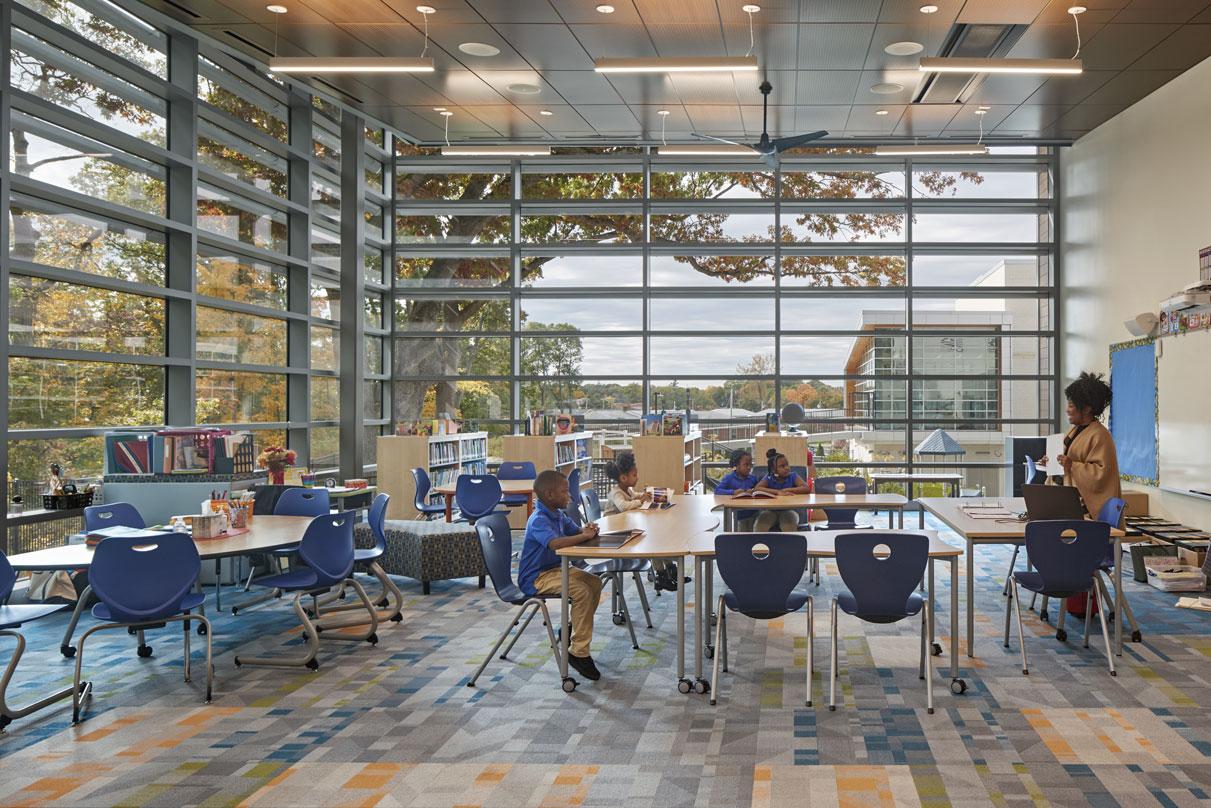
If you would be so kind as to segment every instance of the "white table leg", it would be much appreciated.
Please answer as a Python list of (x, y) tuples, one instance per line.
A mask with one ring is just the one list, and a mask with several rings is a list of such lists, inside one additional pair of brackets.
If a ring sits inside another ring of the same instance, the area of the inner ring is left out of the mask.
[(967, 655), (974, 658), (974, 543), (968, 538), (966, 549), (966, 587), (967, 601), (966, 605), (967, 611), (966, 615), (967, 621)]
[(560, 609), (561, 620), (560, 631), (560, 640), (561, 650), (559, 663), (561, 682), (565, 683), (569, 680), (568, 671), (568, 663), (570, 648), (570, 613), (568, 596), (570, 563), (570, 558), (564, 555), (561, 559), (561, 586)]

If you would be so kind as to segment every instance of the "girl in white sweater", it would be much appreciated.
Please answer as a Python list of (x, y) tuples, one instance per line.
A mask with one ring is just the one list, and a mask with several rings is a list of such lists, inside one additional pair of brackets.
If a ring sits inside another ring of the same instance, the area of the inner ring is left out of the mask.
[(638, 472), (634, 454), (628, 451), (619, 453), (614, 460), (606, 462), (606, 474), (615, 484), (608, 496), (604, 511), (606, 515), (637, 509), (652, 499), (650, 492), (645, 491), (641, 494), (635, 492), (634, 487), (638, 481)]

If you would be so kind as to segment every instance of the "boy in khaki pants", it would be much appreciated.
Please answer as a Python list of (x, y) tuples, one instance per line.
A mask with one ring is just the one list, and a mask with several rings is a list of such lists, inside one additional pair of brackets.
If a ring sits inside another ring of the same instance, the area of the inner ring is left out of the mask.
[[(534, 489), (538, 504), (528, 520), (519, 565), (518, 585), (526, 595), (547, 594), (559, 595), (561, 588), (560, 560), (555, 551), (594, 539), (599, 533), (597, 525), (588, 522), (583, 530), (562, 510), (571, 502), (567, 478), (555, 470), (545, 470), (536, 477)], [(571, 631), (568, 663), (584, 677), (594, 681), (600, 679), (600, 673), (590, 655), (594, 614), (599, 604), (603, 583), (597, 576), (572, 567), (569, 571), (569, 596), (571, 600)]]

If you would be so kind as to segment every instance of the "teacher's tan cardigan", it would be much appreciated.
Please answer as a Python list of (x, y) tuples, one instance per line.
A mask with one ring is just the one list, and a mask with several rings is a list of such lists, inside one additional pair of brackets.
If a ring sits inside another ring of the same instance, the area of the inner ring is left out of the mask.
[(1099, 421), (1094, 420), (1073, 441), (1066, 454), (1072, 459), (1070, 470), (1064, 477), (1064, 484), (1077, 487), (1088, 513), (1095, 518), (1108, 500), (1114, 497), (1121, 497), (1121, 484), (1114, 441), (1107, 428)]

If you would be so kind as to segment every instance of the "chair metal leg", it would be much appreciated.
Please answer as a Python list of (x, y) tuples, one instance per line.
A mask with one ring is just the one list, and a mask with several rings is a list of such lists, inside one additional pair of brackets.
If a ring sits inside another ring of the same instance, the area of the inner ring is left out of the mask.
[[(530, 615), (531, 618), (538, 609), (539, 601), (532, 599), (524, 602), (498, 638), (492, 649), (486, 656), (468, 682), (467, 687), (474, 687), (475, 683), (514, 627), (518, 626), (526, 612), (533, 607), (533, 611)], [(524, 630), (524, 626), (517, 634), (514, 640), (514, 643)], [(512, 647), (512, 643), (501, 658), (505, 658)], [(529, 617), (524, 624), (529, 625)], [(550, 628), (548, 619), (548, 630)]]
[(1028, 676), (1028, 666), (1023, 623), (1022, 619), (1020, 597), (1020, 591), (1015, 579), (1011, 588), (1012, 602), (1015, 606), (1018, 633), (1023, 674)]
[[(1131, 637), (1132, 641), (1137, 642), (1142, 641), (1142, 636), (1139, 627), (1129, 603), (1125, 590), (1121, 597), (1123, 614), (1131, 630)], [(1102, 581), (1104, 589), (1109, 590), (1113, 576), (1109, 573), (1105, 573)], [(1099, 575), (1103, 574), (1099, 571)], [(1113, 599), (1109, 602), (1113, 603)]]
[(1009, 594), (1009, 578), (1011, 578), (1015, 569), (1020, 547), (1019, 545), (1014, 545), (1014, 547), (1008, 571), (1006, 577), (1006, 582), (1001, 595), (1006, 596)]
[(830, 607), (830, 665), (829, 688), (829, 711), (836, 711), (836, 700), (835, 695), (837, 676), (838, 659), (837, 646), (837, 600), (833, 597)]
[(646, 624), (649, 629), (654, 628), (651, 619), (650, 607), (640, 573), (636, 571), (632, 573), (634, 582), (640, 599), (641, 605), (645, 615)]
[(1067, 611), (1067, 598), (1060, 598), (1059, 602), (1057, 623), (1056, 638), (1061, 642), (1066, 641), (1067, 637), (1066, 629)]
[(1040, 603), (1039, 612), (1040, 618), (1045, 622), (1050, 622), (1049, 607), (1049, 596), (1043, 595)]
[(925, 669), (927, 640), (926, 636), (928, 627), (924, 608), (923, 606), (921, 617), (921, 629), (919, 655), (919, 679), (925, 680)]
[(639, 650), (637, 639), (627, 603), (622, 588), (622, 575), (619, 571), (611, 574), (623, 616), (625, 621), (632, 641), (633, 649)]
[(712, 664), (712, 686), (710, 692), (710, 703), (713, 707), (717, 702), (717, 697), (721, 684), (719, 676), (720, 656), (726, 653), (726, 639), (723, 633), (725, 621), (724, 606), (724, 599), (721, 594), (718, 600), (718, 612), (719, 616), (715, 628), (715, 640), (716, 652)]
[[(934, 712), (933, 687), (934, 677), (932, 674), (932, 666), (930, 665), (926, 677), (927, 713), (932, 715)], [(925, 619), (923, 623), (923, 639), (925, 634), (932, 634), (933, 622), (934, 617), (933, 612), (933, 602), (932, 597), (926, 600), (925, 609)], [(922, 660), (924, 664), (928, 664), (925, 654), (925, 648), (923, 643), (922, 650)]]
[(1100, 577), (1095, 576), (1095, 584), (1100, 591), (1098, 606), (1098, 613), (1101, 626), (1105, 649), (1111, 676), (1117, 675), (1106, 616), (1106, 611), (1108, 607), (1109, 595)]
[[(1010, 622), (1011, 616), (1011, 610), (1014, 604), (1014, 588), (1010, 585), (1010, 589), (1006, 603), (1005, 611), (1004, 630), (1004, 635), (1003, 644), (1005, 648), (1009, 647)], [(1011, 584), (1013, 580), (1012, 575), (1006, 584)]]
[[(378, 620), (381, 624), (390, 621), (398, 622), (401, 620), (403, 593), (379, 565), (373, 560), (369, 566), (369, 571), (379, 581), (382, 588), (382, 597), (374, 602), (379, 605), (386, 599), (388, 603), (387, 608), (377, 611)], [(355, 619), (354, 620), (332, 621), (328, 620), (317, 622), (317, 627), (321, 630), (364, 624), (365, 620)], [(364, 609), (361, 603), (351, 603), (325, 609), (329, 613)], [(325, 603), (326, 596), (320, 598), (321, 604)]]
[[(377, 630), (379, 622), (379, 613), (376, 606), (370, 599), (361, 583), (351, 576), (343, 581), (343, 585), (352, 586), (360, 602), (359, 612), (364, 611), (365, 616), (352, 616), (344, 621), (339, 623), (328, 622), (316, 620), (314, 624), (318, 633), (334, 628), (366, 626), (366, 630), (359, 634), (354, 635), (337, 633), (328, 635), (330, 639), (357, 642), (366, 641), (374, 645), (378, 643)], [(317, 599), (313, 593), (313, 602)]]
[[(267, 601), (281, 597), (283, 593), (278, 589), (274, 589), (233, 605), (231, 611), (233, 615), (239, 614), (238, 612)], [(284, 572), (281, 558), (276, 556), (271, 556), (271, 561), (277, 561), (278, 573)], [(249, 582), (251, 582), (252, 578), (252, 570), (250, 570)]]
[(723, 672), (729, 672), (728, 637), (727, 631), (726, 610), (721, 608), (717, 613), (717, 625), (722, 623), (722, 637), (724, 645), (722, 652), (722, 668)]
[(807, 619), (806, 677), (806, 707), (812, 707), (812, 694), (814, 663), (814, 600), (809, 596), (806, 603)]
[(237, 667), (244, 665), (278, 667), (306, 667), (312, 670), (318, 670), (319, 665), (316, 658), (320, 647), (320, 643), (318, 633), (302, 604), (302, 599), (306, 593), (297, 592), (292, 603), (292, 607), (297, 618), (302, 625), (306, 642), (306, 652), (300, 656), (282, 657), (260, 657), (242, 658), (237, 656), (234, 661)]
[(22, 634), (11, 630), (0, 630), (0, 636), (12, 637), (17, 641), (13, 655), (0, 678), (0, 734), (12, 720), (29, 715), (54, 703), (72, 696), (74, 692), (74, 687), (63, 688), (23, 707), (9, 707), (6, 700), (7, 689), (25, 650), (26, 642)]
[[(1086, 596), (1086, 601), (1084, 623), (1083, 629), (1084, 633), (1083, 648), (1089, 648), (1089, 635), (1091, 620), (1091, 605), (1088, 599), (1096, 596), (1092, 593), (1097, 589), (1096, 584), (1091, 587), (1090, 591)], [(1100, 600), (1100, 592), (1096, 597)], [(1099, 603), (1099, 609), (1102, 607)]]
[(539, 611), (535, 607), (530, 612), (526, 619), (519, 629), (515, 633), (509, 644), (500, 656), (500, 660), (507, 660), (509, 654), (516, 643), (524, 633), (535, 615)]

